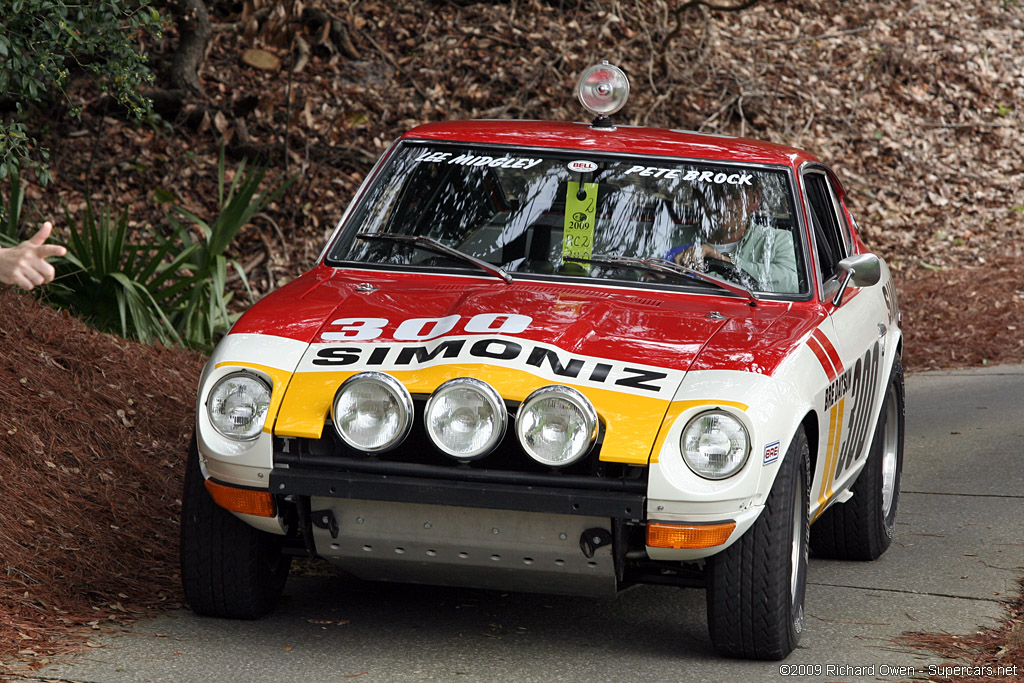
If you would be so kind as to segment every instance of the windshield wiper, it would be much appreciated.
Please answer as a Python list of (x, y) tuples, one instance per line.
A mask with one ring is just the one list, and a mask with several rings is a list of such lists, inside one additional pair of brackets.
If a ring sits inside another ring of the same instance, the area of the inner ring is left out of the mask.
[(358, 232), (355, 237), (363, 239), (372, 239), (413, 244), (418, 247), (455, 258), (471, 264), (487, 272), (500, 278), (507, 284), (513, 284), (513, 279), (509, 273), (500, 267), (444, 244), (430, 237), (406, 235), (384, 232)]
[(759, 299), (757, 295), (745, 287), (713, 277), (691, 268), (658, 258), (650, 258), (644, 259), (613, 254), (595, 254), (588, 257), (567, 256), (563, 257), (564, 261), (584, 263), (592, 263), (598, 265), (633, 268), (657, 273), (687, 276), (716, 286), (733, 294), (747, 298), (751, 305), (757, 305)]

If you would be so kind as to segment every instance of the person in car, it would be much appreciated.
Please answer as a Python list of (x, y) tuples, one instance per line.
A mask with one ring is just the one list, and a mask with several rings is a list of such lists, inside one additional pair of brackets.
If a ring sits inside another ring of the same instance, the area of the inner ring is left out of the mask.
[(748, 274), (762, 291), (788, 293), (799, 292), (798, 274), (793, 235), (788, 230), (773, 227), (764, 215), (760, 214), (762, 196), (759, 188), (724, 184), (709, 185), (695, 189), (694, 195), (702, 217), (693, 236), (693, 241), (673, 248), (666, 255), (666, 260), (699, 270), (717, 269), (714, 261), (724, 264), (718, 268), (735, 267)]

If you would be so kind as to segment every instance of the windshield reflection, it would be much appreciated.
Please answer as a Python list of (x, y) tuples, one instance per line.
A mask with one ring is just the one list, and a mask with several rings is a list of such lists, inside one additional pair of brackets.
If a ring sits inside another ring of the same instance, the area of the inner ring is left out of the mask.
[[(571, 260), (598, 254), (637, 259), (658, 259), (709, 273), (755, 292), (798, 295), (808, 289), (788, 174), (783, 170), (683, 161), (660, 157), (639, 160), (530, 149), (484, 149), (458, 146), (402, 143), (391, 155), (327, 256), (330, 263), (354, 262), (451, 270), (468, 268), (466, 261), (410, 241), (354, 239), (356, 231), (424, 237), (513, 273), (642, 282), (657, 280), (647, 271)], [(672, 280), (658, 283), (668, 286), (692, 286)]]

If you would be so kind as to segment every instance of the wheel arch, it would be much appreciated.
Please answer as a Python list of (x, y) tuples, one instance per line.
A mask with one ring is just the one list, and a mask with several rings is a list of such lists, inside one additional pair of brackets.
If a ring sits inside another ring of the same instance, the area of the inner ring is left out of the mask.
[(804, 429), (808, 444), (809, 462), (809, 470), (812, 476), (817, 469), (820, 429), (818, 416), (813, 410), (809, 410), (799, 424)]

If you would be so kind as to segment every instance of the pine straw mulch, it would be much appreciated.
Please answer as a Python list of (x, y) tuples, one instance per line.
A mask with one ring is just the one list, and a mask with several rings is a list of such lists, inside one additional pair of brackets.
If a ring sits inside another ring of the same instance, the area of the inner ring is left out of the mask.
[[(944, 666), (965, 668), (959, 671), (950, 671), (950, 675), (930, 678), (936, 683), (1010, 683), (1024, 680), (1024, 579), (1021, 579), (1021, 594), (1004, 602), (1006, 613), (1005, 620), (997, 626), (980, 628), (974, 633), (962, 635), (939, 633), (905, 633), (897, 639), (898, 643), (920, 650), (929, 650), (953, 663)], [(1015, 676), (998, 676), (991, 672), (1000, 671), (1017, 671)]]
[(195, 390), (204, 359), (197, 353), (135, 343), (92, 330), (78, 320), (40, 305), (31, 297), (0, 286), (0, 539), (4, 570), (0, 586), (0, 677), (28, 672), (47, 663), (50, 657), (91, 645), (90, 634), (181, 603), (177, 563), (177, 532), (185, 448), (193, 419)]

